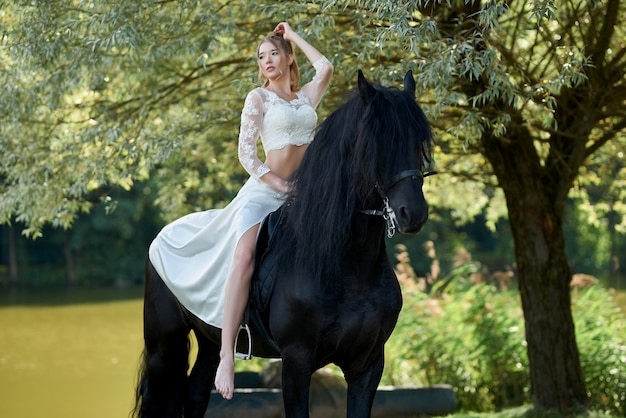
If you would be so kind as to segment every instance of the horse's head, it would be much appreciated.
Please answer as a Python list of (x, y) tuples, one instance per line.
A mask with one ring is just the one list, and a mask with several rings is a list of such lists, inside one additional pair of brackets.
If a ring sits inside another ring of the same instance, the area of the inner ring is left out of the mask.
[(354, 164), (353, 167), (361, 167), (359, 186), (361, 196), (366, 196), (364, 204), (370, 205), (383, 203), (383, 215), (387, 221), (390, 236), (397, 230), (402, 233), (411, 234), (418, 233), (428, 219), (428, 206), (422, 190), (424, 177), (433, 173), (424, 173), (424, 166), (430, 161), (431, 129), (425, 116), (415, 99), (415, 82), (410, 70), (404, 77), (404, 90), (399, 90), (370, 84), (359, 70), (358, 79), (358, 89), (363, 109), (354, 157), (366, 162), (366, 164)]
[(418, 233), (428, 218), (428, 207), (422, 191), (425, 165), (430, 161), (431, 131), (427, 119), (415, 100), (415, 83), (410, 72), (406, 75), (404, 89), (391, 88), (370, 84), (359, 71), (358, 86), (345, 103), (332, 112), (318, 127), (314, 140), (309, 146), (300, 166), (292, 177), (289, 202), (284, 208), (288, 224), (293, 228), (293, 240), (289, 248), (295, 248), (295, 254), (288, 253), (285, 257), (292, 257), (296, 263), (312, 271), (339, 271), (343, 254), (355, 243), (355, 233), (365, 230), (353, 221), (357, 213), (382, 215), (387, 218), (388, 234), (395, 229), (403, 233)]

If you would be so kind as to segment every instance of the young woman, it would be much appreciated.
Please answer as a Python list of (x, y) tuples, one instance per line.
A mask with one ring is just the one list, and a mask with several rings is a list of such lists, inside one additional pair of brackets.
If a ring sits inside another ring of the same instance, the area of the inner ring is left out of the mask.
[[(215, 379), (216, 390), (226, 399), (232, 399), (234, 388), (234, 343), (248, 298), (250, 280), (254, 269), (254, 252), (259, 225), (263, 218), (282, 204), (289, 187), (288, 180), (300, 163), (308, 144), (313, 140), (313, 132), (318, 121), (315, 110), (327, 88), (333, 72), (332, 64), (316, 49), (295, 32), (287, 22), (278, 23), (272, 34), (262, 40), (257, 49), (257, 61), (264, 84), (248, 93), (241, 116), (238, 155), (250, 178), (226, 208), (193, 213), (177, 220), (163, 228), (150, 246), (150, 261), (173, 293), (187, 309), (210, 325), (222, 328), (220, 360)], [(291, 42), (295, 44), (305, 55), (317, 71), (312, 80), (299, 89), (299, 72)], [(264, 163), (257, 156), (257, 142), (260, 137), (265, 153)]]

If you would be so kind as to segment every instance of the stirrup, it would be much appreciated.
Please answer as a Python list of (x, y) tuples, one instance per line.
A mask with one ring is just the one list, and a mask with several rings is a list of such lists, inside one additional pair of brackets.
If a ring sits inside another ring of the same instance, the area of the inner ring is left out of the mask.
[[(250, 330), (248, 324), (244, 324), (240, 326), (236, 336), (235, 343), (235, 351), (234, 355), (236, 359), (248, 360), (252, 359), (252, 339)], [(248, 348), (247, 353), (241, 353), (237, 351), (239, 335), (242, 330), (246, 331), (248, 343)]]

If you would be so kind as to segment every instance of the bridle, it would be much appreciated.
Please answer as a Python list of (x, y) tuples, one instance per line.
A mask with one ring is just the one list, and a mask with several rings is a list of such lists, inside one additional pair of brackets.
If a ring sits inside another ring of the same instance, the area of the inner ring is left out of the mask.
[(424, 173), (421, 170), (413, 169), (411, 170), (405, 170), (394, 176), (387, 185), (382, 186), (377, 182), (375, 185), (376, 190), (382, 199), (383, 201), (383, 210), (374, 210), (370, 209), (360, 210), (359, 211), (368, 215), (381, 216), (386, 221), (387, 231), (387, 237), (392, 238), (395, 234), (398, 224), (395, 212), (389, 203), (388, 192), (394, 188), (397, 184), (406, 179), (417, 180), (423, 180), (425, 177), (437, 174), (437, 171), (431, 171)]

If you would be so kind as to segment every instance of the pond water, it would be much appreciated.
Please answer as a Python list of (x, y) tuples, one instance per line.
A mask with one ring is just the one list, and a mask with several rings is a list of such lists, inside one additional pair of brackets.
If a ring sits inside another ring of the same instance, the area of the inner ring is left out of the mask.
[(0, 417), (7, 418), (120, 418), (128, 416), (134, 402), (134, 390), (139, 360), (143, 345), (142, 336), (142, 302), (140, 289), (49, 292), (35, 295), (8, 294), (6, 290), (0, 290)]

